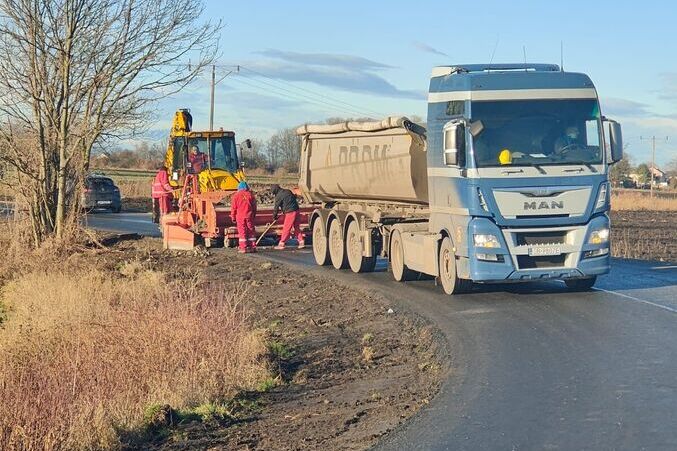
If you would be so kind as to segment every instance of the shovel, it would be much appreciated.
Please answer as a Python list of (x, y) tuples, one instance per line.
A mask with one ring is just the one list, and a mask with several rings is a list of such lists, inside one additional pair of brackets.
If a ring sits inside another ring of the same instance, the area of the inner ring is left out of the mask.
[(273, 221), (269, 223), (264, 231), (259, 237), (257, 240), (255, 245), (258, 246), (259, 243), (262, 239), (276, 222), (277, 220), (278, 219), (273, 219)]

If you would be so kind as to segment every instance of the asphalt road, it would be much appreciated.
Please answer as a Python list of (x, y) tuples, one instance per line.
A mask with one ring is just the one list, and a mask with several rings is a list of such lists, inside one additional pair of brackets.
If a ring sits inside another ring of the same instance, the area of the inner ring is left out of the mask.
[[(386, 270), (384, 261), (379, 262), (376, 273), (358, 275), (314, 265), (311, 250), (263, 251), (256, 256), (303, 267), (306, 272), (337, 279), (379, 294), (393, 302), (396, 311), (411, 310), (433, 322), (447, 339), (452, 369), (441, 390), (428, 407), (384, 440), (376, 450), (677, 450), (677, 266), (646, 262), (615, 260), (611, 274), (600, 278), (594, 292), (570, 293), (561, 282), (480, 287), (467, 295), (448, 297), (431, 280), (397, 283)], [(148, 214), (96, 214), (88, 219), (90, 226), (124, 232), (157, 231), (150, 226)]]
[(157, 237), (161, 236), (159, 227), (152, 222), (152, 217), (151, 213), (113, 213), (106, 211), (96, 211), (87, 215), (85, 219), (85, 224), (91, 228), (99, 230), (121, 233), (138, 233), (145, 236)]

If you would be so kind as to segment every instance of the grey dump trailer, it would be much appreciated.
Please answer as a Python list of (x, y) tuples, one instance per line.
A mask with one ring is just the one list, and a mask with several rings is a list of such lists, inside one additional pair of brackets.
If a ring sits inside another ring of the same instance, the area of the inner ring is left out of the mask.
[(403, 117), (390, 117), (379, 122), (349, 122), (327, 126), (306, 125), (296, 130), (302, 138), (300, 187), (306, 201), (323, 204), (311, 214), (309, 222), (313, 236), (313, 249), (316, 262), (320, 265), (332, 264), (337, 269), (351, 268), (355, 272), (373, 271), (377, 255), (390, 256), (396, 279), (403, 280), (410, 272), (402, 259), (403, 253), (391, 247), (391, 236), (398, 240), (405, 231), (426, 231), (429, 213), (425, 129)]

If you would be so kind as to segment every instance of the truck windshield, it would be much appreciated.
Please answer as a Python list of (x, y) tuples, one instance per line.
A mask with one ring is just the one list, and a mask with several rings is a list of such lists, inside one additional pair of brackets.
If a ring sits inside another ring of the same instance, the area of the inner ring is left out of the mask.
[(472, 103), (472, 121), (481, 121), (482, 131), (473, 138), (476, 167), (488, 167), (508, 165), (515, 166), (569, 164), (600, 164), (602, 160), (599, 105), (596, 99), (581, 99), (579, 100), (531, 100), (509, 101), (477, 101)]
[(208, 155), (210, 160), (210, 165), (212, 169), (222, 169), (233, 172), (238, 169), (238, 165), (236, 148), (234, 138), (226, 136), (207, 139), (206, 137), (189, 139), (189, 148), (194, 145), (198, 147), (200, 153)]

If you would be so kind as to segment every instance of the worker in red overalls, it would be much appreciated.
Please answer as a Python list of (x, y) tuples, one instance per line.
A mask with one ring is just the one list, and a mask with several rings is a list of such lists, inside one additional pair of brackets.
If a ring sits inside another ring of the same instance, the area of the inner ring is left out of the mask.
[(199, 174), (207, 165), (207, 156), (199, 150), (198, 146), (194, 145), (190, 147), (188, 158), (188, 162), (190, 166), (190, 172), (194, 174)]
[(242, 181), (238, 183), (238, 191), (231, 197), (231, 220), (237, 224), (239, 246), (238, 253), (256, 252), (256, 241), (254, 223), (257, 206), (255, 196), (250, 190), (246, 182)]
[(169, 213), (171, 209), (172, 195), (173, 189), (169, 182), (168, 174), (165, 167), (161, 165), (154, 179), (152, 186), (153, 212), (153, 223), (159, 223), (162, 215)]
[(282, 211), (283, 217), (283, 228), (278, 245), (273, 248), (277, 250), (285, 250), (286, 241), (290, 238), (292, 228), (294, 229), (294, 233), (298, 242), (298, 249), (303, 249), (305, 246), (304, 235), (301, 229), (301, 221), (300, 210), (297, 198), (292, 191), (280, 187), (276, 184), (271, 186), (271, 193), (275, 196), (273, 214), (274, 220), (277, 220), (279, 211)]

